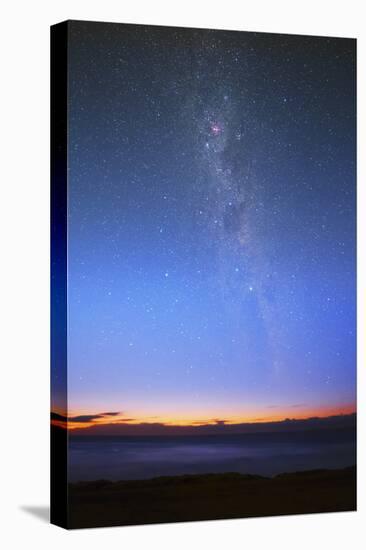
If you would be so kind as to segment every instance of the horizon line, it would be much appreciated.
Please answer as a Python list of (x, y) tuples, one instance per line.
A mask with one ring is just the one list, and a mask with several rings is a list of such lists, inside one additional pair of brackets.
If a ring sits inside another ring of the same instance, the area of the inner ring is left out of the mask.
[[(156, 427), (170, 429), (183, 429), (216, 428), (230, 427), (251, 426), (269, 424), (279, 424), (287, 422), (296, 422), (352, 416), (357, 415), (357, 408), (355, 407), (346, 411), (344, 407), (337, 411), (333, 411), (329, 414), (313, 414), (294, 416), (289, 416), (285, 415), (280, 417), (267, 416), (267, 417), (244, 419), (240, 421), (235, 421), (223, 418), (215, 418), (185, 422), (174, 422), (174, 420), (167, 422), (156, 420), (152, 422), (152, 417), (148, 417), (146, 420), (142, 419), (126, 418), (118, 412), (114, 412), (100, 413), (92, 415), (69, 416), (61, 414), (55, 411), (51, 411), (51, 425), (65, 429), (70, 432), (75, 431), (88, 431), (93, 428), (102, 428), (107, 429), (111, 427), (133, 427), (137, 428), (142, 427), (151, 428)], [(119, 416), (117, 420), (109, 420), (115, 416)]]

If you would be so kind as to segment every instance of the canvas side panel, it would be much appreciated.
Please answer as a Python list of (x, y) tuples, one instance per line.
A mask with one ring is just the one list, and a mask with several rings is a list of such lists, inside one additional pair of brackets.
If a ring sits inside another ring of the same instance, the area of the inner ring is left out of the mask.
[(62, 527), (67, 527), (67, 424), (67, 51), (68, 23), (64, 22), (51, 27), (51, 522)]

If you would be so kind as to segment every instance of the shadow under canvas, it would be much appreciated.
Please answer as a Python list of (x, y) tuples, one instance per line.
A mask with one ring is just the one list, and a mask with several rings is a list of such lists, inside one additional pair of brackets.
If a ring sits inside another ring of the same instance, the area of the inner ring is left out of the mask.
[(25, 512), (35, 517), (44, 522), (49, 523), (50, 519), (50, 511), (49, 506), (21, 506), (20, 509)]

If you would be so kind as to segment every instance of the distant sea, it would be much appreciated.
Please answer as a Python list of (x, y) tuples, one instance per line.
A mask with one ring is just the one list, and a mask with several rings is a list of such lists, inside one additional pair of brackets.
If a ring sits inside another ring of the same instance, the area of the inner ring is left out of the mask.
[(235, 472), (271, 476), (281, 473), (317, 469), (333, 469), (346, 467), (356, 464), (356, 446), (354, 429), (324, 429), (320, 430), (286, 433), (257, 433), (237, 435), (191, 436), (161, 436), (147, 437), (69, 436), (69, 481), (117, 480), (145, 479), (161, 476), (231, 472)]

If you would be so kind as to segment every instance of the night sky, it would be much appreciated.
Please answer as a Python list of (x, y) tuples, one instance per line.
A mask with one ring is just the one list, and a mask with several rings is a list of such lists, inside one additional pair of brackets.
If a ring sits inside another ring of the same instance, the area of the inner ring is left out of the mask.
[(193, 423), (303, 417), (353, 411), (355, 407), (355, 44), (354, 40), (236, 32), (71, 22), (69, 48), (69, 280), (68, 402), (70, 414), (96, 414), (105, 411), (122, 413), (115, 418), (132, 422)]

